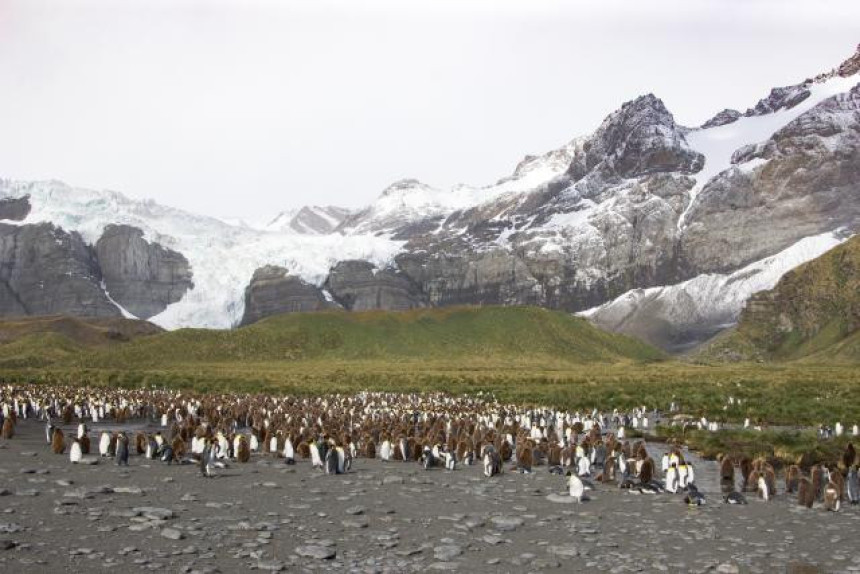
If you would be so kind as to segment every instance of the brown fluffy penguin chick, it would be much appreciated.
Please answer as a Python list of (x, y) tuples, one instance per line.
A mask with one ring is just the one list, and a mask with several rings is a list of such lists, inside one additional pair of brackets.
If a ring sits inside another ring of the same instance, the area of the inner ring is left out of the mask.
[(801, 475), (801, 471), (799, 465), (791, 465), (786, 472), (785, 479), (785, 488), (786, 494), (791, 494), (796, 492), (798, 488)]
[(250, 458), (250, 447), (246, 438), (241, 437), (238, 444), (237, 459), (240, 463), (245, 463), (249, 462)]
[(147, 442), (145, 434), (142, 432), (137, 432), (135, 436), (135, 449), (137, 454), (140, 455), (144, 454), (146, 450), (146, 446)]
[(857, 457), (855, 448), (852, 443), (848, 443), (848, 444), (842, 456), (842, 468), (847, 472), (854, 464)]
[(561, 463), (561, 452), (562, 450), (560, 446), (556, 444), (549, 447), (547, 455), (547, 462), (549, 466), (559, 466)]
[(839, 488), (833, 481), (830, 481), (825, 488), (824, 497), (824, 506), (826, 510), (835, 512), (839, 510), (841, 503), (841, 496)]
[(173, 453), (174, 459), (180, 460), (185, 457), (186, 451), (186, 445), (182, 438), (177, 435), (173, 440), (171, 446)]
[(800, 506), (804, 506), (808, 508), (812, 508), (815, 498), (812, 482), (806, 477), (801, 477), (798, 482), (798, 503)]
[(372, 460), (376, 458), (376, 444), (373, 439), (369, 439), (365, 447), (365, 457)]
[[(742, 491), (750, 491), (750, 477), (753, 470), (752, 465), (752, 461), (747, 457), (743, 457), (740, 462), (740, 467), (741, 473), (743, 480)], [(756, 488), (754, 486), (753, 490)]]
[(79, 443), (81, 448), (81, 452), (85, 455), (90, 453), (91, 444), (90, 439), (87, 435), (85, 435), (79, 439)]
[(0, 430), (0, 435), (4, 439), (12, 439), (14, 435), (14, 423), (11, 417), (7, 417), (4, 421), (2, 426), (2, 430)]
[(503, 441), (499, 450), (500, 456), (502, 462), (506, 462), (510, 460), (513, 455), (511, 444), (506, 441)]
[(609, 456), (604, 463), (604, 469), (602, 475), (602, 482), (606, 483), (615, 481), (615, 459)]
[(54, 430), (52, 437), (51, 449), (54, 454), (63, 454), (65, 450), (64, 433), (58, 428)]
[(639, 477), (640, 483), (645, 484), (649, 483), (653, 480), (655, 467), (653, 459), (647, 457), (643, 462), (640, 471)]
[(521, 450), (518, 456), (517, 464), (517, 468), (524, 470), (531, 471), (534, 464), (534, 459), (533, 450), (530, 445), (525, 445)]
[(310, 446), (307, 441), (303, 441), (298, 444), (296, 450), (302, 459), (308, 459), (311, 455), (310, 450)]
[(722, 481), (729, 482), (734, 482), (735, 474), (735, 469), (734, 464), (732, 458), (728, 456), (724, 456), (721, 462), (720, 467), (720, 477)]
[(771, 497), (775, 496), (777, 491), (776, 484), (776, 476), (775, 472), (771, 466), (767, 465), (763, 472), (766, 484)]

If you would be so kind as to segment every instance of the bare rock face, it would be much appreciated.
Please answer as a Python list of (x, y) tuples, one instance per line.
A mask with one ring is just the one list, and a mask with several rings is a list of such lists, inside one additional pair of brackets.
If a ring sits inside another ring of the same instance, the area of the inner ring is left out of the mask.
[(675, 122), (661, 100), (651, 93), (626, 103), (617, 111), (607, 117), (594, 135), (584, 146), (585, 153), (575, 156), (568, 173), (576, 180), (580, 179), (597, 167), (623, 178), (628, 178), (655, 173), (672, 172), (691, 174), (698, 172), (704, 166), (704, 156), (690, 148), (684, 136), (684, 132)]
[(265, 266), (255, 271), (251, 280), (245, 291), (245, 309), (241, 324), (248, 325), (268, 316), (283, 313), (315, 311), (323, 310), (332, 306), (327, 301), (322, 291), (317, 287), (304, 281), (298, 277), (289, 275), (286, 268), (275, 266)]
[(743, 116), (739, 111), (732, 109), (724, 109), (702, 125), (703, 129), (725, 125), (733, 123)]
[(28, 195), (15, 198), (6, 198), (0, 199), (0, 220), (23, 221), (30, 212), (31, 208)]
[(161, 313), (167, 306), (180, 300), (187, 291), (193, 287), (192, 272), (187, 260), (182, 254), (145, 240), (140, 229), (126, 225), (108, 225), (95, 247), (105, 286), (112, 299), (138, 318), (147, 319)]
[(42, 315), (63, 314), (102, 317), (121, 316), (120, 311), (108, 298), (100, 286), (99, 267), (93, 250), (86, 245), (78, 233), (68, 233), (48, 223), (18, 226), (0, 224), (0, 315)]
[(860, 228), (860, 86), (855, 86), (850, 92), (829, 98), (785, 126), (764, 143), (739, 149), (732, 158), (736, 166), (714, 178), (702, 191), (688, 218), (690, 223), (681, 240), (679, 248), (684, 274), (689, 276), (705, 272), (726, 272), (780, 251), (802, 238), (843, 227), (850, 230)]
[(370, 262), (355, 260), (341, 261), (332, 268), (325, 284), (326, 288), (331, 294), (345, 309), (357, 311), (378, 309), (387, 310), (403, 310), (427, 306), (426, 298), (408, 276), (395, 269), (378, 269)]

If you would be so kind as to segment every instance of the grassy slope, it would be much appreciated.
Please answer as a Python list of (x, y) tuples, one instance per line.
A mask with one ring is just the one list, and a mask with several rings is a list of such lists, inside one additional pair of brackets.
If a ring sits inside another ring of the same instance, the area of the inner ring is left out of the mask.
[(772, 290), (759, 293), (751, 298), (741, 316), (739, 324), (732, 332), (718, 338), (699, 353), (699, 358), (722, 360), (803, 360), (809, 362), (831, 362), (860, 363), (860, 341), (857, 336), (860, 325), (860, 236), (857, 236), (819, 257), (787, 273)]
[(290, 314), (271, 317), (247, 327), (231, 331), (184, 329), (138, 340), (109, 351), (97, 351), (82, 359), (81, 364), (110, 367), (122, 366), (161, 367), (179, 364), (324, 360), (371, 361), (429, 361), (454, 359), (504, 362), (526, 358), (577, 363), (598, 361), (655, 360), (663, 358), (659, 351), (632, 338), (615, 335), (596, 329), (586, 321), (563, 313), (537, 308), (492, 307), (482, 308), (463, 308), (400, 312), (325, 312)]
[[(747, 415), (776, 423), (797, 424), (860, 420), (860, 373), (851, 367), (815, 364), (703, 365), (664, 360), (661, 353), (633, 339), (599, 331), (581, 319), (543, 309), (487, 307), (413, 311), (402, 313), (319, 313), (276, 316), (236, 331), (180, 330), (104, 347), (83, 347), (59, 334), (0, 345), (0, 356), (14, 344), (19, 357), (31, 357), (34, 362), (0, 365), (5, 380), (54, 381), (131, 386), (162, 385), (212, 391), (234, 391), (322, 394), (370, 389), (408, 391), (440, 390), (456, 393), (493, 392), (502, 400), (526, 404), (548, 404), (566, 408), (629, 407), (643, 404), (666, 407), (673, 399), (686, 411), (740, 422)], [(723, 410), (728, 395), (745, 399), (744, 406)]]
[(43, 366), (60, 363), (74, 358), (95, 348), (116, 348), (122, 343), (141, 337), (161, 333), (162, 329), (150, 323), (118, 318), (83, 318), (63, 316), (48, 316), (44, 317), (23, 317), (0, 321), (0, 366), (5, 368)]

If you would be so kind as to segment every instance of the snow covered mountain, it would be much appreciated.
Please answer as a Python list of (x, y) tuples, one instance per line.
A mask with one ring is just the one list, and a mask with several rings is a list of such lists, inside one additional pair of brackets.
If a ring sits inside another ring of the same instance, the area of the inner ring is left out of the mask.
[(263, 228), (231, 224), (109, 192), (72, 188), (59, 182), (0, 182), (0, 314), (136, 315), (168, 328), (184, 326), (229, 327), (274, 313), (341, 306), (346, 309), (401, 308), (463, 304), (532, 304), (584, 313), (599, 325), (640, 336), (672, 351), (698, 343), (736, 320), (745, 300), (755, 291), (772, 287), (784, 272), (848, 238), (860, 225), (860, 50), (836, 69), (794, 85), (776, 89), (744, 113), (725, 109), (698, 129), (679, 126), (658, 97), (648, 94), (627, 103), (604, 120), (595, 132), (542, 155), (526, 157), (509, 176), (490, 186), (437, 189), (412, 179), (393, 183), (370, 205), (354, 212), (332, 207), (309, 207), (281, 213)]
[(282, 232), (291, 231), (298, 233), (314, 235), (322, 235), (332, 233), (351, 213), (349, 209), (333, 206), (305, 206), (300, 209), (284, 211), (280, 213), (262, 229), (270, 231)]

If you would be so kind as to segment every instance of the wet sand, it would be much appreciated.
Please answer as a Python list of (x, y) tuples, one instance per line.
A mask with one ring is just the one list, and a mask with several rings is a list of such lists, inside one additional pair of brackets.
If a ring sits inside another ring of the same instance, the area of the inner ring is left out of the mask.
[[(767, 504), (750, 495), (748, 506), (725, 506), (719, 493), (716, 463), (691, 458), (696, 465), (697, 483), (708, 499), (704, 507), (688, 508), (681, 494), (641, 495), (598, 484), (588, 500), (578, 505), (565, 496), (565, 479), (540, 466), (528, 475), (507, 471), (499, 477), (484, 478), (478, 465), (450, 472), (442, 469), (423, 470), (416, 462), (388, 462), (358, 458), (349, 474), (326, 476), (301, 459), (292, 467), (269, 455), (254, 455), (248, 464), (232, 463), (212, 479), (201, 478), (197, 466), (165, 464), (132, 454), (129, 467), (118, 467), (108, 458), (93, 466), (70, 464), (67, 454), (53, 455), (45, 441), (43, 422), (20, 421), (14, 439), (0, 442), (0, 572), (236, 572), (257, 569), (266, 571), (411, 572), (442, 570), (466, 572), (598, 571), (609, 572), (860, 572), (860, 506), (844, 506), (840, 513), (802, 509), (782, 493)], [(96, 449), (100, 430), (138, 429), (143, 425), (91, 425), (90, 437)], [(74, 435), (75, 427), (62, 427), (67, 437)], [(660, 445), (648, 445), (653, 455), (660, 453)]]

